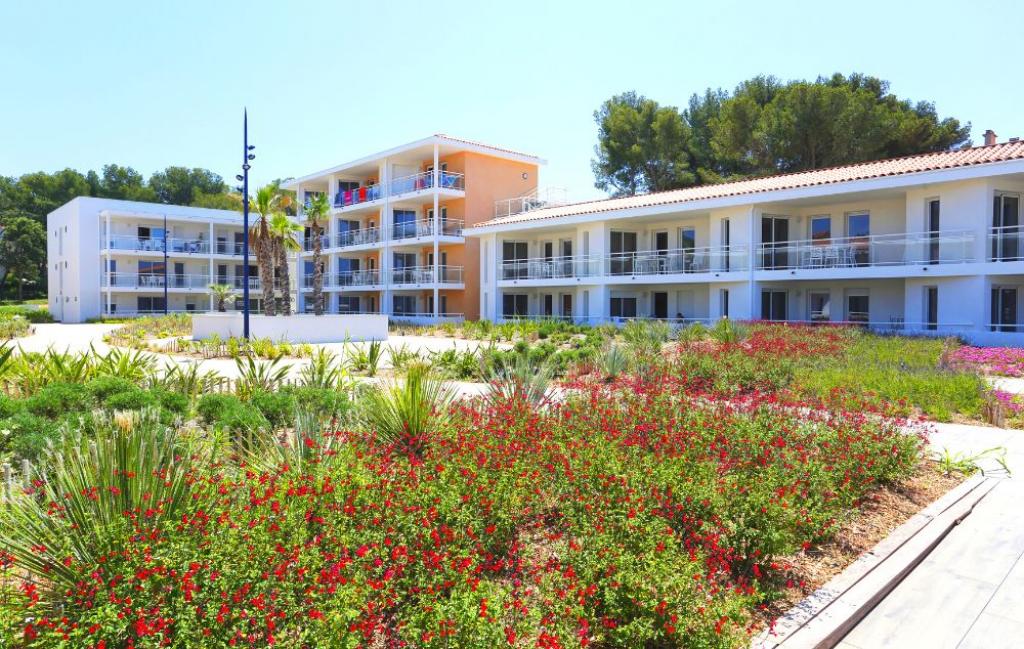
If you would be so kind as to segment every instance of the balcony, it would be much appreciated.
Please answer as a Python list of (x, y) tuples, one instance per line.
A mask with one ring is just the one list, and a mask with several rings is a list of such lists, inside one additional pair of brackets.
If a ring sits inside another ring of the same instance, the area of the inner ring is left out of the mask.
[(371, 245), (379, 243), (381, 238), (379, 227), (367, 227), (338, 232), (335, 237), (335, 247), (350, 247), (364, 245)]
[[(242, 256), (244, 249), (244, 244), (240, 243), (221, 241), (217, 241), (214, 246), (214, 254), (221, 255)], [(250, 255), (255, 254), (250, 244), (249, 251)]]
[[(435, 222), (426, 218), (421, 220), (396, 223), (392, 225), (391, 240), (397, 241), (427, 237), (433, 237), (435, 230)], [(455, 237), (461, 237), (464, 224), (463, 220), (443, 219), (440, 222), (440, 229), (442, 236)]]
[(602, 257), (578, 257), (564, 256), (553, 258), (539, 258), (503, 261), (501, 267), (501, 279), (506, 281), (521, 280), (562, 279), (574, 279), (599, 276), (603, 267)]
[(760, 244), (757, 250), (756, 262), (758, 270), (825, 269), (966, 263), (975, 261), (974, 243), (975, 237), (972, 231), (956, 231), (907, 233), (824, 239), (807, 240)]
[(154, 289), (162, 290), (165, 286), (169, 289), (186, 289), (191, 290), (208, 288), (209, 282), (209, 275), (197, 274), (169, 274), (165, 277), (163, 273), (158, 274), (148, 273), (128, 273), (110, 272), (104, 274), (102, 278), (102, 286), (106, 288), (129, 289)]
[(610, 276), (647, 276), (727, 272), (748, 270), (748, 252), (746, 246), (732, 246), (715, 248), (710, 247), (644, 251), (625, 253), (614, 253), (608, 256), (604, 273)]
[(395, 286), (419, 286), (427, 284), (438, 284), (457, 285), (463, 283), (463, 266), (438, 266), (436, 276), (434, 266), (416, 266), (391, 270), (391, 283)]
[[(232, 278), (224, 277), (220, 277), (217, 279), (217, 283), (230, 285), (235, 290), (243, 290), (244, 286), (244, 276), (239, 275)], [(249, 281), (249, 286), (250, 290), (260, 290), (262, 286), (259, 276), (250, 276)]]
[[(144, 238), (135, 236), (119, 235), (110, 236), (105, 249), (115, 250), (164, 253), (165, 238)], [(170, 238), (166, 240), (167, 253), (175, 255), (200, 254), (209, 254), (209, 242), (198, 238)]]
[(989, 260), (995, 262), (1024, 261), (1024, 225), (991, 228), (989, 235)]
[[(397, 178), (389, 182), (389, 196), (398, 196), (434, 188), (434, 172), (428, 171)], [(438, 185), (440, 189), (459, 191), (465, 191), (464, 174), (444, 171), (438, 171)]]
[(573, 279), (600, 277), (618, 277), (657, 276), (740, 271), (748, 269), (748, 252), (745, 246), (733, 246), (729, 248), (691, 248), (620, 253), (604, 256), (577, 257), (571, 256), (503, 261), (501, 268), (501, 279), (505, 281), (528, 280)]
[(559, 206), (567, 204), (566, 192), (564, 188), (551, 187), (543, 189), (538, 189), (521, 196), (507, 199), (495, 200), (494, 218), (500, 218), (544, 208)]
[(412, 239), (432, 236), (434, 230), (432, 221), (424, 219), (422, 220), (394, 223), (392, 227), (391, 240), (397, 240)]
[(335, 208), (342, 208), (372, 202), (383, 198), (382, 186), (378, 184), (360, 187), (356, 189), (338, 191), (335, 196), (333, 203)]
[[(380, 283), (380, 274), (378, 270), (374, 269), (367, 270), (345, 271), (340, 271), (332, 275), (328, 273), (324, 273), (324, 288), (354, 287), (379, 287)], [(302, 283), (303, 289), (312, 289), (313, 285), (313, 275), (305, 275), (302, 279)]]

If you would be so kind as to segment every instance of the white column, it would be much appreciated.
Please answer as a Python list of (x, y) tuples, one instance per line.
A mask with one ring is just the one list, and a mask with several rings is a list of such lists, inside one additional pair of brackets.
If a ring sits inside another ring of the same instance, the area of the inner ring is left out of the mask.
[(378, 267), (381, 277), (380, 303), (378, 307), (380, 313), (389, 315), (393, 313), (391, 302), (391, 222), (390, 187), (391, 177), (388, 159), (383, 160), (380, 175), (381, 191), (384, 199), (379, 220), (379, 228), (381, 240), (380, 255)]
[(440, 232), (439, 197), (439, 181), (440, 177), (439, 166), (439, 147), (436, 142), (433, 147), (433, 169), (432, 173), (433, 213), (433, 256), (434, 266), (433, 271), (434, 277), (433, 300), (433, 316), (436, 321), (439, 315), (439, 294), (438, 283), (441, 279), (440, 272), (439, 242)]

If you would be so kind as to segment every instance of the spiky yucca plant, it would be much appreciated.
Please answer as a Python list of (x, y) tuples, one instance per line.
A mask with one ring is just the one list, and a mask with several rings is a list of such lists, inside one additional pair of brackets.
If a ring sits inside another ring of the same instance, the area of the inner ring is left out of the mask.
[(488, 383), (487, 399), (494, 404), (522, 403), (536, 409), (542, 407), (550, 401), (550, 386), (554, 373), (548, 362), (532, 362), (526, 354), (517, 354), (512, 360), (500, 364), (487, 372), (486, 379)]
[(40, 584), (42, 608), (53, 610), (64, 604), (64, 593), (74, 593), (83, 570), (74, 563), (100, 567), (102, 558), (125, 550), (131, 539), (179, 518), (194, 507), (186, 476), (198, 461), (181, 445), (174, 430), (161, 424), (156, 410), (136, 413), (119, 413), (114, 417), (94, 415), (95, 438), (90, 440), (71, 427), (64, 428), (60, 440), (43, 454), (41, 486), (34, 493), (19, 497), (0, 510), (0, 547), (14, 556), (15, 564)]
[(450, 408), (457, 395), (443, 380), (431, 374), (429, 366), (422, 364), (415, 364), (409, 367), (404, 380), (394, 380), (378, 383), (366, 392), (360, 404), (360, 418), (367, 428), (375, 434), (380, 441), (387, 443), (403, 444), (413, 451), (421, 449), (433, 434), (444, 428), (451, 416)]

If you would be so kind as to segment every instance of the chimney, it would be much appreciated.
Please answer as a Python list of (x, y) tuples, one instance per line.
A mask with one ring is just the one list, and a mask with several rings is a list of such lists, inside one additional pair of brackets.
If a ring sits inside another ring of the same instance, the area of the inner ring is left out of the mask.
[(996, 134), (993, 130), (989, 129), (984, 132), (984, 145), (988, 146), (996, 144), (997, 138)]

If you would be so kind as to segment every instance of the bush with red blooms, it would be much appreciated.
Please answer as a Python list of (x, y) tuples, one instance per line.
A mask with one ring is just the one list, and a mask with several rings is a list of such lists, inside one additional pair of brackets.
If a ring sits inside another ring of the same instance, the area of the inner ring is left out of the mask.
[[(772, 392), (770, 379), (723, 391), (694, 364), (668, 358), (643, 373), (607, 383), (580, 379), (564, 401), (539, 408), (515, 400), (465, 401), (425, 443), (380, 445), (368, 431), (346, 431), (302, 441), (316, 460), (262, 465), (226, 459), (190, 474), (189, 507), (179, 518), (149, 526), (145, 517), (134, 518), (117, 549), (88, 564), (71, 555), (51, 557), (77, 573), (77, 586), (49, 599), (8, 560), (7, 583), (17, 584), (0, 610), (12, 646), (180, 647), (736, 647), (749, 642), (752, 607), (763, 601), (780, 572), (776, 559), (825, 539), (873, 487), (908, 476), (920, 457), (921, 438), (901, 432), (899, 421), (871, 413), (815, 409)], [(808, 340), (806, 349), (753, 335), (746, 343), (782, 363), (793, 354), (823, 353), (833, 343)], [(96, 498), (104, 499), (108, 485), (97, 484)]]

